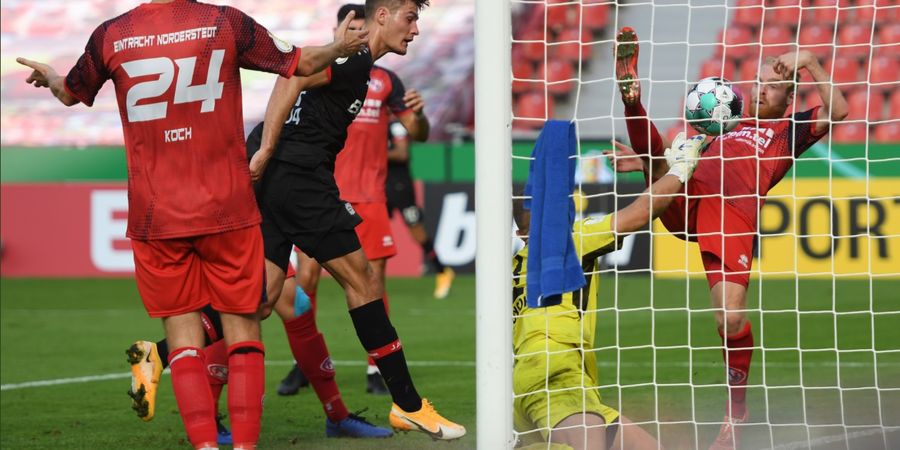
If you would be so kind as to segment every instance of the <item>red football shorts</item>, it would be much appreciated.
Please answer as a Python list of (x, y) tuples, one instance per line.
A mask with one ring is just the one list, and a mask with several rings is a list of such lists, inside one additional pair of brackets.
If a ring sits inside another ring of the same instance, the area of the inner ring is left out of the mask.
[(750, 224), (746, 218), (731, 206), (727, 204), (723, 205), (720, 198), (695, 199), (697, 203), (696, 226), (697, 238), (710, 289), (722, 280), (740, 284), (746, 288), (749, 284), (749, 277), (752, 264), (754, 239), (756, 235), (755, 224)]
[(263, 242), (259, 225), (227, 232), (184, 238), (144, 241), (132, 240), (135, 264), (135, 273), (138, 290), (148, 314), (153, 318), (174, 316), (199, 310), (209, 303), (217, 311), (228, 313), (247, 314), (257, 311), (265, 296), (265, 274)]
[(355, 229), (358, 237), (367, 259), (374, 260), (393, 257), (397, 254), (396, 246), (393, 238), (390, 220), (387, 210), (386, 203), (353, 203), (352, 206), (363, 221)]

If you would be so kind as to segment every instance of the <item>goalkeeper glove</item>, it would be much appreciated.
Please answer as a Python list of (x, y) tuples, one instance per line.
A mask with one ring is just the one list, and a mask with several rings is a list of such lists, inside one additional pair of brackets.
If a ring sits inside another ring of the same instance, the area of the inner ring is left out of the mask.
[(669, 167), (668, 175), (676, 176), (683, 184), (691, 177), (694, 170), (699, 161), (700, 154), (705, 147), (705, 143), (706, 135), (700, 134), (687, 139), (684, 132), (680, 132), (673, 141), (671, 147), (665, 150), (664, 154)]

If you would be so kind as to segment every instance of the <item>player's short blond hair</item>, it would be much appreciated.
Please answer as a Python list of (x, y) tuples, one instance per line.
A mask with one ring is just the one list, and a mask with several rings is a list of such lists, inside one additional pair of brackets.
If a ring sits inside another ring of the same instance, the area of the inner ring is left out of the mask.
[[(787, 89), (787, 93), (790, 94), (794, 92), (797, 84), (799, 80), (799, 73), (795, 72), (793, 81)], [(778, 58), (771, 56), (769, 56), (764, 59), (763, 65), (767, 65), (773, 67), (778, 62)]]

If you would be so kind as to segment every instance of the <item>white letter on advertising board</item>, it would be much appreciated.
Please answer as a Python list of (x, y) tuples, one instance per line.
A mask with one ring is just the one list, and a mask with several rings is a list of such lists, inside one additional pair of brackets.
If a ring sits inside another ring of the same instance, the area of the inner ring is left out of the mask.
[(451, 266), (465, 265), (473, 261), (475, 257), (476, 247), (476, 236), (475, 232), (476, 222), (475, 212), (467, 211), (468, 195), (464, 192), (445, 194), (435, 239), (435, 252), (440, 255), (442, 263)]
[(128, 203), (126, 190), (100, 190), (91, 192), (91, 238), (90, 245), (92, 262), (100, 270), (113, 272), (134, 271), (133, 255), (131, 249), (116, 249), (113, 242), (125, 240), (127, 225), (127, 219), (118, 219), (114, 217), (114, 212), (128, 212)]

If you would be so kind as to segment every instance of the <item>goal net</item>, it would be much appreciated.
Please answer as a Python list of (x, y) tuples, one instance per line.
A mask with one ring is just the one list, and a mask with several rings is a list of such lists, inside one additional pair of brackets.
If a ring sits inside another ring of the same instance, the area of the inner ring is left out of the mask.
[[(737, 448), (900, 448), (900, 153), (900, 5), (882, 0), (700, 0), (605, 1), (599, 0), (508, 0), (499, 5), (477, 5), (476, 44), (476, 191), (479, 221), (478, 288), (478, 383), (479, 449), (560, 439), (568, 431), (581, 431), (581, 444), (589, 442), (590, 426), (553, 427), (571, 411), (571, 398), (589, 415), (588, 398), (595, 394), (667, 448), (709, 448), (726, 421), (735, 424)], [(765, 60), (794, 52), (811, 52), (829, 78), (818, 82), (802, 68), (784, 118), (818, 107), (817, 118), (830, 117), (828, 96), (846, 99), (847, 117), (829, 122), (827, 133), (792, 162), (792, 169), (767, 193), (756, 223), (744, 312), (753, 332), (752, 353), (746, 384), (746, 421), (728, 420), (729, 385), (724, 343), (717, 330), (716, 314), (699, 247), (674, 236), (658, 221), (624, 240), (619, 251), (601, 257), (597, 305), (580, 313), (597, 321), (594, 329), (581, 328), (581, 334), (593, 334), (593, 346), (579, 348), (582, 372), (596, 363), (598, 380), (576, 376), (577, 382), (559, 385), (563, 351), (547, 344), (544, 385), (523, 393), (503, 377), (512, 377), (513, 366), (533, 354), (514, 354), (502, 323), (523, 318), (489, 303), (513, 282), (509, 260), (498, 270), (499, 253), (512, 251), (496, 242), (510, 238), (509, 201), (526, 176), (534, 140), (547, 118), (573, 120), (579, 136), (575, 202), (579, 217), (602, 217), (631, 203), (645, 187), (642, 173), (616, 173), (603, 153), (613, 139), (629, 144), (623, 105), (617, 85), (613, 52), (617, 31), (626, 25), (635, 29), (640, 45), (638, 71), (646, 113), (666, 139), (691, 128), (684, 120), (685, 94), (703, 77), (727, 78), (743, 96), (745, 116), (759, 86)], [(515, 415), (518, 423), (514, 431), (489, 427), (492, 422)], [(522, 403), (542, 406), (540, 414), (519, 408)], [(519, 422), (522, 414), (536, 418), (528, 427)], [(490, 110), (497, 101), (509, 110)], [(624, 434), (624, 449), (635, 444)], [(508, 359), (487, 353), (502, 350)]]

